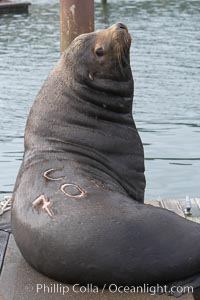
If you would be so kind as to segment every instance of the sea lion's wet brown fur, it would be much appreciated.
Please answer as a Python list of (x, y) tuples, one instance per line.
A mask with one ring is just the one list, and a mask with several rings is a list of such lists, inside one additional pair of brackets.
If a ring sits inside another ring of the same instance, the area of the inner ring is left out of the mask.
[[(23, 255), (32, 266), (46, 275), (68, 283), (92, 283), (100, 286), (111, 283), (127, 285), (167, 283), (174, 280), (184, 279), (200, 272), (200, 226), (184, 219), (166, 210), (143, 204), (145, 183), (143, 147), (132, 117), (133, 82), (129, 59), (130, 36), (124, 24), (118, 23), (105, 30), (79, 36), (63, 54), (40, 91), (31, 109), (26, 126), (24, 159), (16, 181), (12, 214), (12, 224), (14, 236)], [(195, 284), (198, 285), (198, 276)]]

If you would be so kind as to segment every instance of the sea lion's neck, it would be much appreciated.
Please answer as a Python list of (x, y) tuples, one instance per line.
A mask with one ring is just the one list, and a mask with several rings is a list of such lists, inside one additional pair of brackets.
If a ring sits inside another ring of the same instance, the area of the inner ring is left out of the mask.
[(132, 113), (133, 92), (134, 88), (134, 84), (132, 76), (132, 72), (130, 66), (129, 61), (127, 61), (122, 70), (115, 69), (110, 71), (110, 73), (103, 74), (96, 72), (92, 69), (91, 72), (88, 70), (86, 70), (84, 66), (79, 66), (75, 69), (76, 65), (72, 64), (70, 59), (69, 61), (64, 54), (56, 68), (58, 72), (57, 75), (60, 79), (65, 81), (65, 87), (66, 91), (69, 90), (75, 94), (79, 98), (83, 101), (88, 102), (97, 106), (97, 107), (102, 107), (107, 110), (122, 114)]
[(133, 88), (132, 90), (133, 82), (131, 78), (129, 81), (119, 82), (114, 80), (106, 79), (107, 80), (101, 79), (95, 79), (91, 82), (87, 78), (81, 82), (76, 82), (73, 86), (73, 90), (77, 97), (98, 107), (102, 107), (106, 110), (111, 111), (114, 113), (124, 114), (131, 113), (132, 109), (133, 93)]

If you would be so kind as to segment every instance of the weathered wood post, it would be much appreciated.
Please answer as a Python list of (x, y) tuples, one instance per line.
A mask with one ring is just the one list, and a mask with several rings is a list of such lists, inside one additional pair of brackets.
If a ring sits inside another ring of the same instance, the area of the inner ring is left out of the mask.
[(78, 0), (60, 0), (60, 52), (62, 53), (69, 45), (74, 38), (80, 34), (94, 31), (94, 0), (86, 0), (82, 1)]

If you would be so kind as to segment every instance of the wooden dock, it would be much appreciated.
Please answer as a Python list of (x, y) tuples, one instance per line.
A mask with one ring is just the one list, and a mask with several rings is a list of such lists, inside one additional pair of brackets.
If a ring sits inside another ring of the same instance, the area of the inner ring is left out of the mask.
[(29, 6), (32, 4), (29, 2), (24, 2), (6, 1), (2, 1), (0, 0), (0, 14), (27, 14), (29, 11)]
[[(176, 298), (166, 295), (159, 295), (157, 294), (153, 296), (149, 294), (111, 293), (107, 291), (102, 292), (100, 289), (98, 293), (74, 293), (71, 286), (62, 284), (44, 276), (29, 266), (23, 258), (18, 248), (15, 243), (13, 236), (10, 232), (9, 220), (10, 218), (10, 212), (6, 212), (3, 216), (0, 216), (0, 270), (2, 266), (0, 278), (0, 300), (33, 300), (37, 299), (44, 300), (59, 300), (63, 299), (80, 300), (112, 300), (116, 299), (121, 300), (171, 300)], [(192, 207), (188, 209), (192, 213), (186, 216), (184, 212), (186, 204), (185, 200), (167, 200), (147, 201), (146, 203), (156, 206), (162, 207), (166, 209), (172, 210), (183, 217), (186, 217), (192, 220), (200, 223), (200, 199), (191, 199), (190, 203)], [(190, 300), (194, 299), (196, 300), (200, 299), (200, 293), (198, 289), (194, 294), (186, 294), (181, 297), (181, 300)], [(66, 289), (67, 286), (70, 290), (63, 296), (62, 291)], [(38, 290), (38, 284), (44, 287)]]

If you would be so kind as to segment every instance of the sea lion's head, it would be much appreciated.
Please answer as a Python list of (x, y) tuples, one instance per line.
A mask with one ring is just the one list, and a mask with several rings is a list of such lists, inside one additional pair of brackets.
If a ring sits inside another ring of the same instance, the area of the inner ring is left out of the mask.
[[(129, 110), (132, 102), (133, 92), (133, 85), (132, 74), (130, 64), (130, 53), (131, 38), (126, 25), (122, 23), (116, 23), (110, 27), (90, 33), (81, 35), (74, 39), (74, 40), (63, 54), (62, 59), (64, 65), (65, 65), (68, 82), (75, 82), (74, 88), (81, 94), (83, 99), (81, 86), (84, 86), (84, 90), (88, 89), (93, 90), (93, 96), (92, 101), (96, 102), (94, 93), (101, 92), (108, 94), (110, 99), (106, 100), (104, 96), (103, 106), (114, 106), (114, 108), (125, 108)], [(125, 97), (125, 99), (117, 101), (112, 99), (112, 96)], [(102, 104), (97, 95), (97, 104)], [(90, 90), (86, 93), (89, 94)]]

